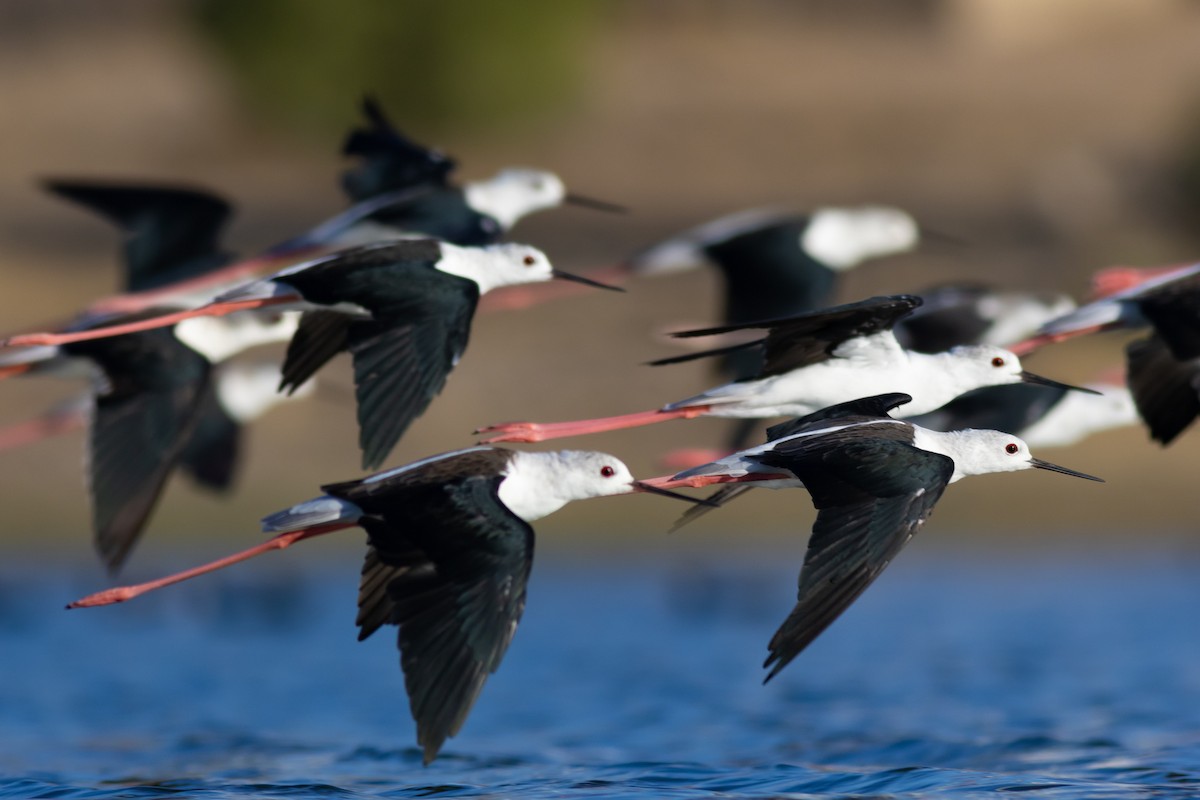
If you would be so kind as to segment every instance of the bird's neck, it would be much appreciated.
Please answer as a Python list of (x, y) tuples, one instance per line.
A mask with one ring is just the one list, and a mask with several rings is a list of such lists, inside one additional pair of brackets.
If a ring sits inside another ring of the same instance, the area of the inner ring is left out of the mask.
[(486, 249), (474, 247), (462, 247), (440, 242), (441, 256), (435, 268), (442, 272), (469, 280), (476, 283), (480, 296), (506, 283), (500, 280), (494, 262), (494, 256)]
[(981, 474), (982, 471), (972, 471), (971, 465), (969, 437), (965, 436), (963, 431), (940, 432), (913, 425), (913, 445), (919, 449), (940, 454), (951, 458), (954, 463), (954, 471), (949, 482), (953, 483), (968, 475)]
[(514, 451), (505, 476), (499, 487), (498, 494), (502, 503), (517, 516), (527, 522), (532, 522), (555, 512), (574, 499), (560, 484), (561, 475), (552, 453), (538, 453)]

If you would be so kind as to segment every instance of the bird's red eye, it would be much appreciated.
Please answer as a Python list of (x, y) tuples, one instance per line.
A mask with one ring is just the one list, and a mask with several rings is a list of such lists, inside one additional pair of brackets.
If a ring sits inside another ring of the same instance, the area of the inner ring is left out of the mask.
[(605, 465), (600, 470), (600, 475), (605, 478), (612, 477), (615, 473), (615, 469), (611, 466)]
[(1005, 450), (1009, 455), (1016, 454), (1019, 450), (1019, 446), (1015, 443), (1010, 443), (1005, 446)]
[(1005, 366), (1005, 358), (997, 356), (993, 358), (991, 362), (993, 366), (998, 368)]
[(524, 257), (523, 261), (526, 266), (532, 266), (537, 263), (537, 259), (533, 255), (528, 255)]

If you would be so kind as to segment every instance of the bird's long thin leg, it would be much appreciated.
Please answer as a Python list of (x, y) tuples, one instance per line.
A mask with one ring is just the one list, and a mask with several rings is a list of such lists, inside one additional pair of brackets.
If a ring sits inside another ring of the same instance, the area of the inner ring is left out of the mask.
[(1019, 357), (1024, 358), (1042, 347), (1070, 340), (1085, 335), (1109, 330), (1118, 326), (1114, 324), (1101, 324), (1050, 334), (1037, 334), (1010, 346), (1009, 350)]
[(353, 523), (344, 522), (318, 526), (300, 530), (282, 533), (259, 545), (212, 562), (155, 580), (139, 584), (112, 588), (89, 595), (67, 605), (68, 609), (99, 606), (123, 602), (150, 591), (184, 581), (249, 559), (273, 550), (282, 550), (301, 540), (353, 527)]
[(293, 263), (311, 255), (320, 248), (274, 255), (266, 254), (239, 261), (197, 277), (181, 280), (162, 287), (108, 297), (93, 303), (88, 310), (97, 313), (130, 313), (139, 311), (154, 305), (165, 298), (197, 291), (205, 288), (237, 283), (256, 277), (269, 269), (277, 269), (285, 263)]
[(502, 442), (535, 442), (571, 436), (642, 426), (677, 419), (689, 419), (705, 415), (712, 406), (702, 405), (668, 410), (663, 409), (595, 419), (549, 423), (516, 422), (493, 425), (478, 429), (474, 433), (499, 434), (482, 440), (482, 444)]
[(718, 474), (696, 475), (680, 478), (672, 476), (661, 476), (642, 480), (641, 483), (661, 489), (696, 488), (702, 488), (710, 485), (732, 483), (748, 483), (760, 481), (783, 480), (794, 480), (794, 476), (783, 473), (747, 473), (739, 475)]
[(297, 299), (293, 295), (265, 298), (255, 298), (212, 303), (193, 309), (173, 313), (134, 322), (102, 327), (81, 331), (65, 333), (36, 333), (13, 336), (3, 342), (5, 346), (45, 345), (55, 346), (137, 332), (173, 325), (188, 319), (207, 316), (212, 317), (223, 316), (234, 312), (293, 302)]
[(1152, 279), (1164, 276), (1190, 266), (1190, 264), (1177, 264), (1163, 267), (1139, 267), (1117, 266), (1105, 268), (1094, 274), (1090, 282), (1093, 299), (1102, 299), (1111, 295), (1134, 288)]
[(38, 417), (0, 429), (0, 451), (16, 448), (56, 435), (83, 428), (86, 423), (87, 413), (84, 408), (75, 406), (67, 409), (58, 409), (50, 411)]

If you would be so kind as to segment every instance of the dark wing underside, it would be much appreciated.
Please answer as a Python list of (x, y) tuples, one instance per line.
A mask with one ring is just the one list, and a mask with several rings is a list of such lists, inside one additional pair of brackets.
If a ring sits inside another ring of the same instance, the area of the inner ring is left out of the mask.
[(1200, 358), (1200, 282), (1193, 279), (1179, 283), (1171, 284), (1139, 300), (1138, 304), (1143, 316), (1152, 323), (1155, 332), (1177, 360), (1182, 361)]
[(980, 339), (992, 326), (993, 320), (981, 315), (978, 304), (993, 290), (981, 284), (951, 284), (934, 287), (920, 294), (924, 302), (920, 309), (900, 322), (896, 328), (897, 336), (906, 348), (924, 353), (939, 353), (956, 346), (978, 344)]
[(1169, 347), (1157, 334), (1147, 338), (1131, 342), (1126, 347), (1127, 369), (1127, 381), (1139, 414), (1148, 427), (1152, 438), (1165, 446), (1171, 442), (1193, 422), (1200, 411), (1200, 368), (1196, 360), (1180, 361), (1174, 358)]
[(44, 185), (48, 190), (94, 211), (117, 225), (127, 233), (125, 245), (126, 291), (144, 291), (205, 273), (227, 262), (229, 257), (220, 248), (219, 237), (232, 212), (230, 204), (218, 196), (204, 190), (177, 187), (62, 180), (48, 180)]
[(94, 359), (105, 372), (109, 390), (97, 397), (88, 443), (88, 467), (96, 548), (110, 570), (116, 571), (123, 563), (139, 537), (169, 475), (192, 437), (209, 383), (209, 362), (176, 340), (170, 330), (164, 329), (67, 345), (68, 352)]
[(837, 443), (837, 434), (831, 434), (823, 444), (797, 443), (793, 450), (764, 454), (763, 463), (791, 470), (807, 487), (818, 512), (799, 579), (797, 604), (768, 644), (770, 653), (763, 666), (772, 668), (765, 680), (770, 680), (822, 632), (867, 589), (927, 519), (953, 473), (953, 461), (943, 455), (926, 452), (900, 441), (880, 439)]
[(331, 311), (307, 311), (302, 314), (297, 329), (289, 343), (281, 372), (280, 390), (291, 394), (314, 375), (331, 359), (348, 348), (348, 330), (354, 319), (347, 314)]
[(446, 739), (458, 733), (489, 675), (499, 667), (523, 612), (534, 541), (532, 528), (502, 506), (496, 495), (500, 477), (466, 477), (439, 485), (430, 484), (370, 495), (353, 489), (346, 496), (369, 513), (360, 522), (370, 535), (370, 547), (364, 564), (359, 597), (360, 640), (386, 624), (399, 625), (398, 643), (411, 711), (427, 764), (434, 758)]
[(715, 355), (725, 355), (745, 349), (761, 349), (763, 356), (763, 369), (757, 378), (769, 377), (828, 360), (838, 346), (849, 339), (866, 336), (890, 330), (896, 322), (920, 305), (920, 299), (912, 296), (879, 297), (787, 318), (674, 333), (678, 337), (692, 337), (714, 335), (754, 329), (768, 330), (766, 338), (758, 341), (651, 362), (652, 366), (680, 362)]
[(375, 468), (385, 459), (406, 430), (444, 387), (445, 381), (465, 349), (479, 293), (475, 282), (438, 271), (434, 266), (441, 252), (435, 242), (413, 241), (382, 247), (360, 248), (343, 257), (279, 279), (295, 287), (309, 301), (331, 305), (347, 301), (369, 310), (371, 318), (349, 317), (337, 321), (329, 312), (308, 313), (288, 350), (284, 368), (284, 387), (295, 387), (344, 346), (353, 356), (363, 469)]
[(951, 431), (971, 428), (998, 430), (1020, 435), (1026, 429), (1039, 421), (1062, 400), (1068, 390), (1062, 388), (1031, 384), (1017, 383), (976, 389), (959, 396), (940, 408), (909, 420), (914, 424), (937, 431)]
[(241, 449), (241, 427), (224, 409), (217, 398), (214, 385), (210, 380), (203, 394), (194, 430), (183, 451), (180, 463), (182, 468), (200, 485), (213, 491), (224, 492), (231, 488), (236, 475)]

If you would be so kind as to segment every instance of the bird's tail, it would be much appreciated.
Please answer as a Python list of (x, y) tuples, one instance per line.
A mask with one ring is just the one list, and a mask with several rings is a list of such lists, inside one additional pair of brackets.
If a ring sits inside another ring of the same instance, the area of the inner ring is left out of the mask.
[(362, 515), (362, 510), (356, 505), (347, 501), (326, 495), (296, 505), (263, 518), (261, 524), (263, 533), (282, 533), (335, 524), (353, 525)]

